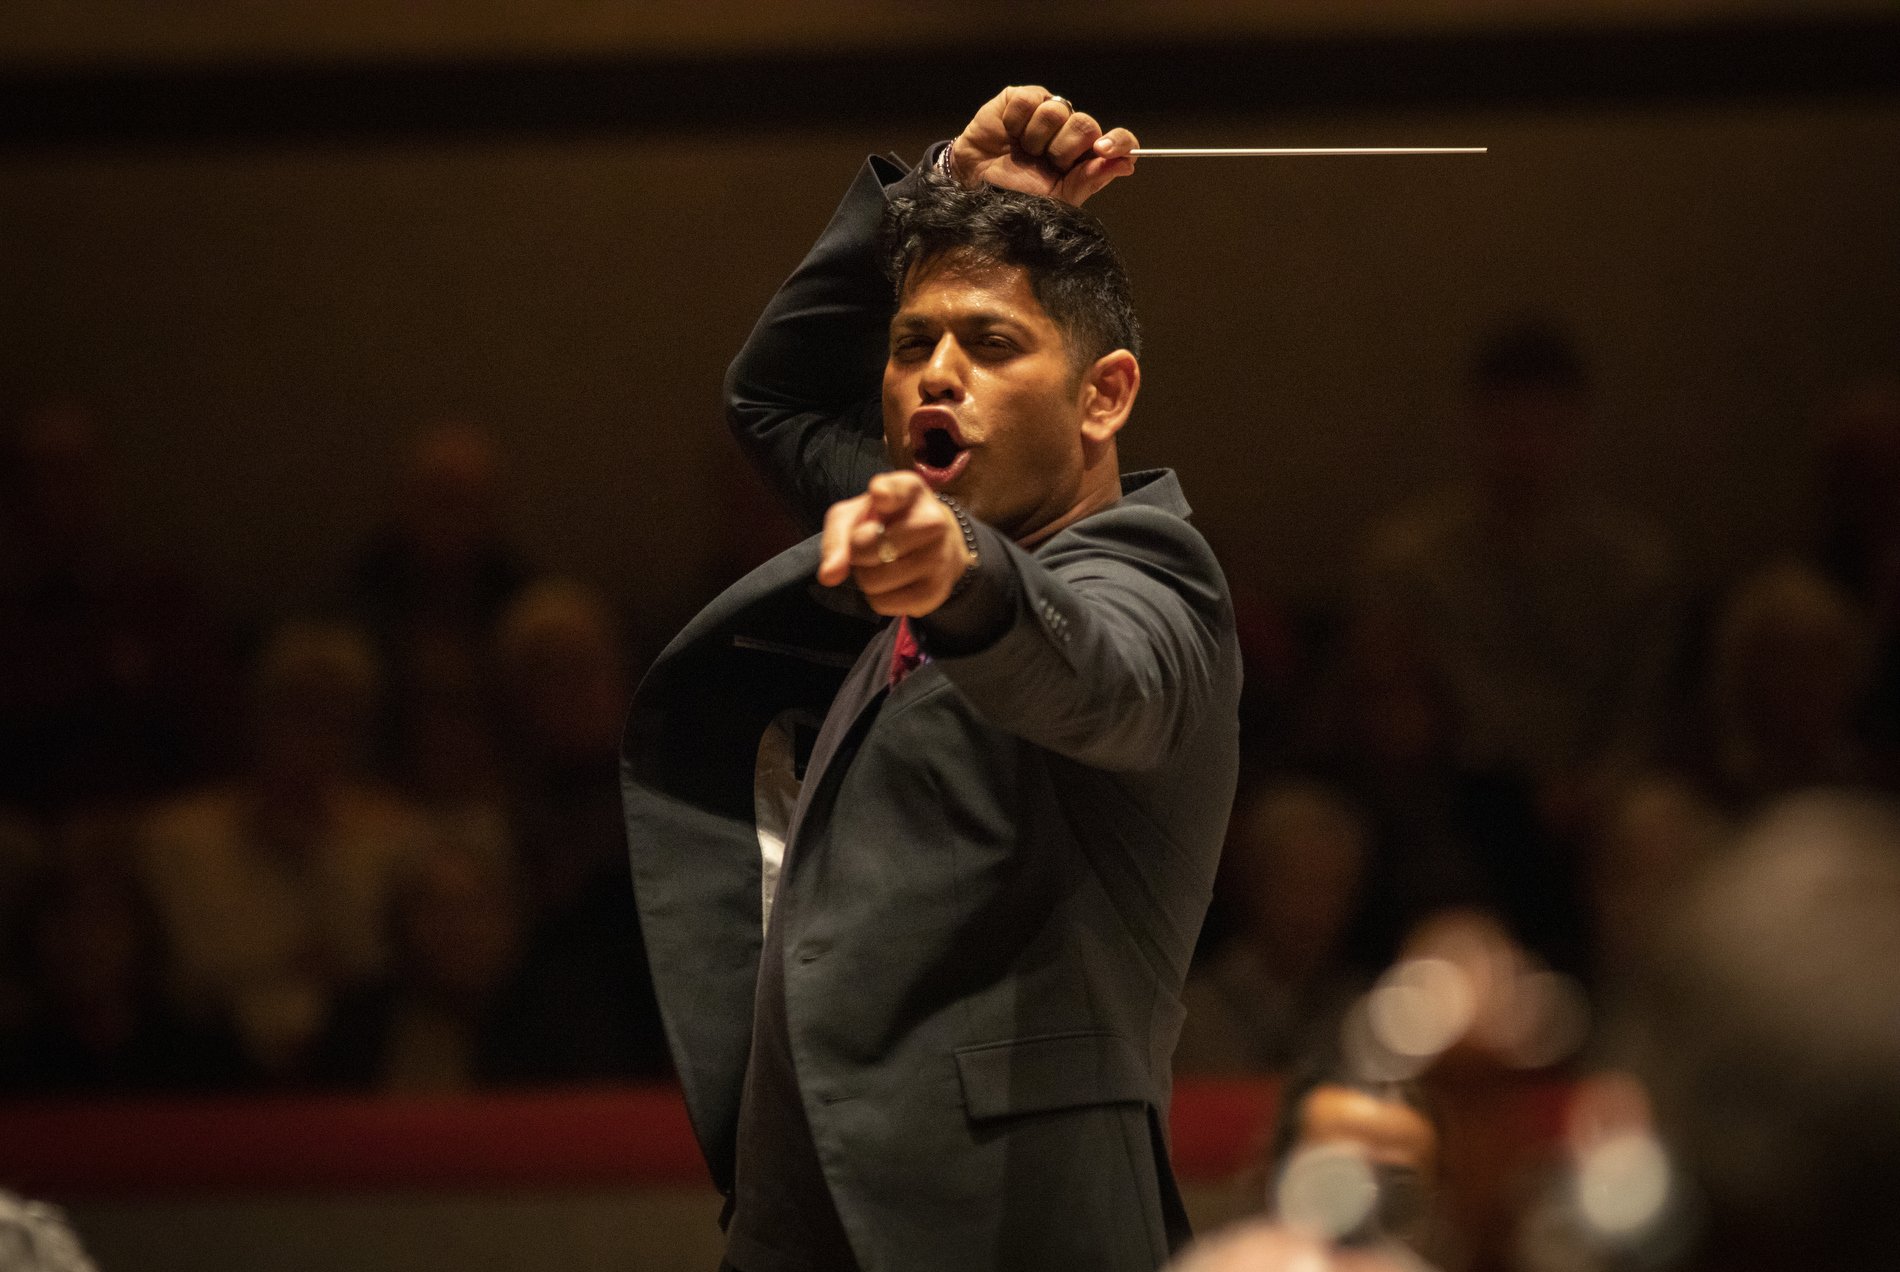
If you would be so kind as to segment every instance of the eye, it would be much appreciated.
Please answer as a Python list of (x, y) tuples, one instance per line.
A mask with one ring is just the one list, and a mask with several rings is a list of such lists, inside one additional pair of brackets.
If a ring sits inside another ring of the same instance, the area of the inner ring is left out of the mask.
[(1017, 347), (1013, 341), (1004, 336), (992, 334), (979, 339), (975, 347), (986, 356), (1008, 356), (1016, 352)]
[(891, 344), (891, 357), (896, 358), (904, 358), (920, 356), (931, 347), (932, 342), (921, 336), (911, 335), (896, 337)]

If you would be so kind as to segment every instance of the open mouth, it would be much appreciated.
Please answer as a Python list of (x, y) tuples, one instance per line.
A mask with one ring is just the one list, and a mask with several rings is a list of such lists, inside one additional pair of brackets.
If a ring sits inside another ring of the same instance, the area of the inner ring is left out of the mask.
[(948, 469), (963, 451), (946, 428), (930, 428), (925, 432), (916, 453), (920, 464), (929, 468)]
[(913, 417), (911, 423), (912, 455), (915, 469), (933, 489), (940, 489), (956, 479), (967, 465), (970, 452), (957, 431), (954, 418), (946, 411), (925, 409)]

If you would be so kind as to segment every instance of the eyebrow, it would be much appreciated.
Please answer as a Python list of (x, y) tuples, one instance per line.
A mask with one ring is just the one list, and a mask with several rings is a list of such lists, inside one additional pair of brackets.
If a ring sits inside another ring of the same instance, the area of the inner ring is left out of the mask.
[[(989, 328), (1005, 327), (1028, 333), (1029, 327), (1021, 320), (1001, 311), (979, 310), (956, 315), (948, 325), (964, 327)], [(920, 314), (901, 312), (894, 316), (891, 324), (892, 330), (924, 330), (940, 324)]]

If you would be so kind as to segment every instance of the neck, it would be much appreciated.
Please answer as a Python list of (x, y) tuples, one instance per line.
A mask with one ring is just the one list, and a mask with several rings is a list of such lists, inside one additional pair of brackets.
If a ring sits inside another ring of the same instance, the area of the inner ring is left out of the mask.
[(1046, 540), (1070, 525), (1115, 503), (1121, 496), (1121, 484), (1118, 458), (1111, 442), (1097, 459), (1085, 469), (1081, 489), (1076, 500), (1069, 509), (1052, 520), (1016, 538), (1018, 545), (1027, 548)]

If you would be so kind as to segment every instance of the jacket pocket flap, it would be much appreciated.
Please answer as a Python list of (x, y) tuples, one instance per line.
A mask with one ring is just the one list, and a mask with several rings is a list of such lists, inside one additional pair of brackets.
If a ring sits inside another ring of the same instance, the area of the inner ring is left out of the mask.
[(955, 1054), (968, 1116), (974, 1120), (1114, 1102), (1145, 1102), (1151, 1099), (1147, 1074), (1134, 1048), (1118, 1035), (1102, 1032), (1076, 1032), (958, 1048)]

